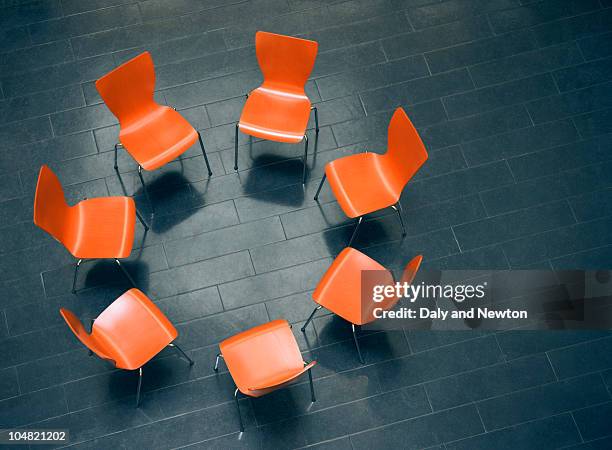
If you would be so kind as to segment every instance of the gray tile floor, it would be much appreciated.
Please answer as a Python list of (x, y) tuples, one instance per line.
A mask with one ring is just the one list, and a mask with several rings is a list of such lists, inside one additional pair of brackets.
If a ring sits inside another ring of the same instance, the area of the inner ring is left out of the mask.
[[(218, 341), (248, 327), (282, 316), (299, 326), (313, 307), (310, 295), (322, 273), (353, 231), (326, 186), (318, 206), (312, 199), (327, 161), (363, 150), (384, 151), (387, 125), (394, 107), (403, 106), (420, 131), (431, 157), (402, 195), (409, 234), (401, 241), (397, 218), (387, 212), (364, 223), (356, 246), (395, 269), (420, 252), (429, 268), (609, 268), (612, 254), (612, 0), (146, 0), (0, 0), (0, 427), (69, 428), (74, 446), (84, 448), (270, 447), (491, 449), (567, 447), (589, 449), (612, 447), (612, 334), (603, 332), (389, 332), (363, 336), (366, 365), (358, 364), (347, 323), (322, 314), (305, 337), (293, 326), (305, 357), (320, 361), (314, 372), (319, 401), (310, 408), (307, 383), (243, 404), (248, 429), (240, 438), (228, 372), (211, 372)], [(128, 270), (178, 327), (182, 345), (197, 362), (191, 369), (172, 353), (165, 353), (145, 367), (143, 405), (133, 408), (136, 377), (90, 357), (62, 323), (57, 308), (67, 306), (83, 318), (94, 317), (127, 287), (121, 273), (110, 263), (84, 264), (77, 296), (69, 293), (74, 260), (66, 251), (32, 224), (32, 199), (39, 165), (48, 163), (60, 177), (72, 202), (86, 197), (132, 194), (143, 211), (149, 210), (129, 156), (120, 153), (120, 178), (113, 171), (112, 157), (118, 126), (92, 86), (95, 79), (145, 49), (151, 52), (156, 64), (158, 101), (177, 107), (202, 133), (215, 175), (209, 180), (197, 146), (160, 171), (146, 174), (156, 213), (152, 231), (144, 236), (139, 226)], [(315, 152), (310, 156), (307, 189), (300, 187), (302, 147), (241, 139), (239, 174), (232, 171), (233, 129), (246, 93), (261, 82), (252, 43), (258, 29), (317, 39), (321, 50), (306, 91), (319, 110), (322, 127)]]

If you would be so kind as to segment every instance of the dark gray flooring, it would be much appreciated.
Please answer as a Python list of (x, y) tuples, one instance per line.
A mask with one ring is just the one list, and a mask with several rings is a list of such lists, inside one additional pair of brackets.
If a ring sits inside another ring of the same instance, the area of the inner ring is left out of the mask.
[[(360, 0), (344, 1), (304, 0), (0, 0), (0, 365), (0, 427), (70, 428), (72, 443), (81, 448), (213, 448), (244, 447), (295, 448), (323, 443), (318, 448), (422, 448), (467, 449), (567, 447), (585, 449), (612, 448), (612, 335), (604, 332), (395, 332), (366, 335), (361, 339), (367, 365), (359, 365), (347, 324), (330, 316), (319, 316), (306, 338), (293, 326), (306, 358), (320, 361), (314, 372), (319, 401), (310, 408), (306, 383), (243, 404), (248, 430), (239, 438), (230, 376), (211, 372), (217, 342), (239, 331), (281, 316), (298, 325), (311, 312), (311, 291), (335, 254), (344, 247), (353, 229), (325, 187), (320, 207), (312, 199), (327, 161), (366, 149), (384, 151), (388, 121), (394, 108), (401, 104), (418, 127), (431, 156), (402, 197), (409, 234), (403, 241), (396, 218), (387, 212), (363, 225), (356, 247), (396, 269), (420, 251), (431, 268), (611, 268), (612, 251), (612, 0)], [(121, 273), (111, 263), (84, 264), (77, 295), (69, 294), (74, 258), (31, 223), (33, 195), (39, 165), (47, 163), (58, 173), (72, 202), (85, 197), (134, 194), (140, 208), (148, 208), (129, 157), (120, 153), (121, 179), (113, 172), (112, 151), (119, 128), (93, 88), (94, 79), (146, 48), (156, 62), (158, 101), (177, 107), (202, 133), (215, 175), (209, 181), (197, 146), (159, 172), (146, 173), (157, 215), (145, 239), (139, 226), (128, 269), (180, 330), (179, 341), (197, 363), (191, 369), (172, 353), (165, 353), (145, 367), (143, 405), (133, 408), (136, 377), (88, 356), (60, 319), (58, 307), (67, 306), (84, 319), (95, 316), (127, 287)], [(316, 151), (309, 159), (309, 179), (305, 193), (300, 185), (302, 147), (257, 141), (250, 151), (243, 135), (238, 175), (232, 169), (233, 129), (246, 93), (261, 82), (252, 43), (257, 29), (315, 38), (321, 49), (306, 91), (318, 108), (322, 125)]]

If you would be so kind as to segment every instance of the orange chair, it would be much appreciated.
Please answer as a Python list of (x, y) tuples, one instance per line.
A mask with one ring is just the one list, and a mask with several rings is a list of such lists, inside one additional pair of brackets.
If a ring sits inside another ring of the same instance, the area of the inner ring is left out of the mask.
[(63, 244), (72, 255), (77, 258), (73, 280), (72, 293), (76, 292), (75, 286), (79, 267), (85, 259), (113, 259), (134, 287), (135, 282), (119, 260), (130, 255), (133, 243), (136, 216), (147, 231), (148, 227), (136, 209), (133, 199), (129, 197), (111, 197), (86, 199), (70, 207), (66, 202), (60, 181), (48, 166), (43, 165), (40, 170), (36, 190), (34, 204), (34, 223), (48, 233), (59, 242)]
[[(383, 266), (368, 256), (353, 248), (347, 247), (338, 255), (324, 275), (313, 293), (313, 299), (317, 305), (300, 331), (305, 332), (306, 327), (312, 320), (316, 312), (323, 307), (351, 323), (353, 336), (360, 362), (364, 363), (357, 338), (356, 327), (372, 322), (376, 319), (374, 315), (374, 308), (381, 308), (386, 311), (394, 307), (399, 298), (390, 298), (377, 304), (369, 299), (362, 299), (365, 290), (362, 283), (363, 271), (376, 271), (381, 273), (376, 276), (376, 284), (387, 285), (394, 284), (393, 275)], [(417, 255), (406, 265), (400, 282), (410, 284), (416, 275), (422, 261), (422, 255)]]
[(259, 31), (256, 34), (256, 51), (258, 62), (264, 78), (262, 85), (247, 95), (247, 99), (235, 131), (235, 163), (234, 170), (238, 170), (238, 130), (248, 135), (279, 142), (296, 143), (305, 140), (303, 178), (305, 184), (308, 147), (308, 139), (306, 131), (311, 109), (315, 112), (316, 135), (319, 131), (317, 107), (313, 107), (304, 90), (306, 82), (313, 68), (318, 48), (318, 42)]
[(354, 239), (365, 215), (390, 206), (397, 212), (404, 237), (406, 233), (401, 211), (400, 197), (404, 187), (428, 158), (428, 154), (416, 130), (403, 109), (398, 107), (391, 120), (388, 130), (388, 149), (385, 154), (369, 153), (368, 152), (347, 156), (330, 162), (326, 165), (325, 172), (314, 198), (316, 202), (324, 182), (328, 178), (333, 192), (345, 214), (351, 218), (359, 217), (356, 227), (348, 244), (350, 247)]
[(220, 345), (220, 352), (216, 358), (214, 370), (218, 371), (219, 359), (223, 358), (237, 387), (234, 393), (240, 424), (240, 430), (245, 431), (240, 411), (238, 396), (239, 392), (249, 397), (259, 397), (289, 384), (307, 371), (309, 378), (312, 402), (316, 401), (312, 378), (311, 370), (316, 364), (316, 360), (308, 363), (303, 360), (297, 343), (288, 322), (284, 320), (275, 320), (238, 334), (223, 341)]
[(136, 408), (140, 403), (140, 395), (142, 382), (143, 366), (167, 346), (173, 347), (193, 365), (193, 361), (173, 341), (178, 337), (178, 332), (166, 317), (148, 297), (138, 289), (134, 288), (124, 293), (102, 312), (91, 324), (91, 332), (88, 334), (81, 322), (72, 312), (66, 309), (60, 309), (60, 313), (74, 334), (90, 351), (90, 355), (94, 353), (103, 359), (111, 361), (117, 368), (128, 370), (139, 370), (139, 376), (136, 400)]
[(150, 199), (141, 173), (143, 169), (150, 171), (160, 168), (186, 151), (198, 140), (208, 169), (208, 176), (213, 175), (200, 133), (189, 124), (175, 109), (157, 104), (154, 99), (155, 72), (152, 58), (149, 52), (146, 51), (116, 68), (96, 81), (95, 85), (102, 99), (119, 121), (120, 126), (119, 141), (115, 146), (115, 161), (114, 168), (118, 171), (117, 158), (117, 150), (119, 146), (125, 148), (138, 164), (138, 174), (146, 196), (150, 204)]

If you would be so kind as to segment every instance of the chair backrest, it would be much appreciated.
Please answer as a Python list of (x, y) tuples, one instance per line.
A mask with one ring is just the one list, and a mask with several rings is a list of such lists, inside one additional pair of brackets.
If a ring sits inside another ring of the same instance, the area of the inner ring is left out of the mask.
[(40, 169), (35, 195), (34, 206), (34, 215), (33, 220), (36, 225), (44, 230), (66, 246), (68, 244), (70, 220), (70, 206), (66, 203), (63, 190), (60, 182), (56, 175), (47, 165), (43, 165)]
[(413, 281), (419, 269), (423, 259), (423, 255), (416, 255), (405, 267), (402, 275), (401, 282), (411, 284)]
[(264, 78), (263, 87), (277, 88), (304, 95), (304, 87), (314, 65), (318, 49), (318, 43), (314, 41), (259, 31), (256, 34), (256, 51), (258, 62)]
[(155, 74), (153, 62), (150, 53), (146, 51), (119, 66), (96, 81), (95, 85), (102, 99), (119, 121), (121, 127), (127, 126), (158, 107), (154, 99)]
[(401, 191), (406, 184), (422, 166), (428, 158), (428, 153), (417, 131), (405, 112), (402, 108), (397, 108), (391, 119), (388, 129), (388, 148), (385, 157), (389, 162), (388, 168), (390, 180), (395, 184), (395, 188)]
[(95, 338), (87, 332), (81, 322), (76, 315), (69, 310), (61, 308), (60, 313), (68, 325), (71, 330), (80, 341), (89, 349), (95, 353), (100, 357), (114, 362), (112, 358), (103, 350)]
[[(405, 266), (400, 282), (405, 283), (411, 284), (413, 281), (418, 271), (420, 266), (423, 259), (423, 255), (417, 255)], [(384, 310), (388, 310), (393, 308), (397, 303), (400, 299), (398, 296), (393, 298), (389, 298), (378, 304), (378, 306)]]

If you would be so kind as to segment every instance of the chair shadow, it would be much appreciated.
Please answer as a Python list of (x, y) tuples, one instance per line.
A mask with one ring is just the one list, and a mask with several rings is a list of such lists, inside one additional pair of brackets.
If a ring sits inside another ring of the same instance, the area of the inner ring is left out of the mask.
[[(249, 155), (252, 161), (251, 167), (248, 171), (242, 172), (244, 191), (255, 198), (277, 204), (291, 206), (300, 206), (304, 203), (305, 197), (304, 189), (301, 183), (304, 167), (302, 157), (290, 157), (268, 152), (254, 156), (252, 143), (249, 147)], [(314, 142), (309, 149), (306, 172), (306, 181), (308, 183), (310, 168), (315, 166), (318, 149), (318, 135), (315, 135)], [(271, 141), (257, 141), (260, 147)], [(281, 144), (284, 145), (298, 145), (303, 150), (303, 143), (297, 144)]]
[(82, 286), (78, 290), (83, 290), (102, 286), (117, 287), (120, 292), (124, 292), (133, 287), (135, 287), (146, 293), (149, 286), (149, 279), (148, 275), (149, 269), (149, 265), (142, 261), (134, 260), (130, 261), (124, 260), (120, 261), (123, 267), (135, 281), (136, 286), (133, 286), (126, 276), (116, 263), (112, 260), (97, 260), (83, 264), (90, 264), (89, 270), (83, 276)]
[[(356, 236), (351, 245), (351, 247), (361, 250), (371, 245), (380, 244), (390, 241), (392, 238), (378, 218), (374, 218), (371, 220), (364, 221), (359, 228)], [(357, 225), (357, 221), (352, 221), (347, 224), (343, 224), (328, 229), (323, 232), (323, 236), (330, 254), (333, 257), (337, 256), (343, 249), (347, 247)], [(398, 246), (398, 252), (402, 248)]]
[[(191, 188), (189, 180), (183, 174), (181, 160), (181, 170), (175, 170), (166, 172), (147, 183), (146, 193), (138, 179), (134, 181), (139, 187), (134, 190), (133, 197), (136, 202), (138, 210), (153, 232), (161, 234), (169, 230), (187, 219), (194, 214), (197, 208), (203, 206), (205, 202), (204, 197), (201, 193)], [(123, 194), (129, 196), (121, 173), (116, 172)], [(204, 180), (206, 187), (210, 181), (208, 177)], [(148, 199), (146, 194), (148, 191)]]

